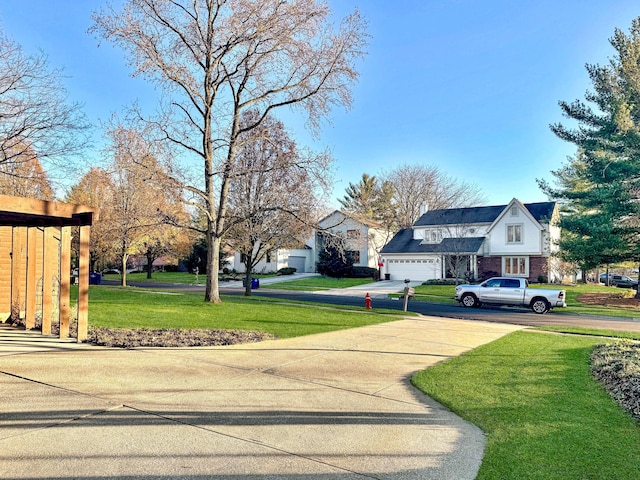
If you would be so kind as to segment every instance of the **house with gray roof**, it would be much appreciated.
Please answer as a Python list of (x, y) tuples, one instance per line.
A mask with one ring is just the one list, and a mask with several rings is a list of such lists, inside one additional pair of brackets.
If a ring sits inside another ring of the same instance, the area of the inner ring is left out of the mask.
[(515, 198), (506, 205), (424, 211), (412, 227), (400, 231), (381, 250), (382, 269), (385, 277), (394, 280), (408, 279), (415, 281), (450, 278), (477, 279), (493, 276), (514, 276), (536, 281), (542, 276), (552, 281), (560, 279), (552, 267), (551, 254), (557, 250), (557, 242), (560, 236), (558, 207), (555, 202), (545, 202), (524, 204)]

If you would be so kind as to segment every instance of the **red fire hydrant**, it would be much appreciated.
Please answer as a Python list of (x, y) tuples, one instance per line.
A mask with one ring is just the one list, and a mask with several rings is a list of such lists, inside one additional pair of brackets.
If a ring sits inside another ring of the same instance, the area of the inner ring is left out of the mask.
[(368, 292), (367, 292), (365, 296), (365, 307), (366, 309), (370, 309), (372, 308), (371, 303), (371, 298)]

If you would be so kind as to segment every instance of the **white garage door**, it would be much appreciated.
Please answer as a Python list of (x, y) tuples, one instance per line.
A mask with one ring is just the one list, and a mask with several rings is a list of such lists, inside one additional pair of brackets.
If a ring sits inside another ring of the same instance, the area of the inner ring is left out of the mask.
[(390, 273), (390, 280), (401, 280), (408, 279), (412, 281), (424, 281), (441, 277), (440, 268), (440, 263), (433, 259), (427, 259), (423, 260), (387, 260), (387, 264), (384, 271)]
[(296, 268), (296, 273), (303, 273), (305, 272), (305, 268), (306, 258), (301, 256), (289, 256), (288, 259), (288, 266), (291, 267)]

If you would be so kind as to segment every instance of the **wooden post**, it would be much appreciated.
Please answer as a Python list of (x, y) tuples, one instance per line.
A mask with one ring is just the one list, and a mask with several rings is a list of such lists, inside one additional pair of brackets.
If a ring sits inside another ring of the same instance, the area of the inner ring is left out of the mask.
[(14, 227), (12, 234), (12, 250), (11, 254), (12, 260), (11, 271), (11, 310), (12, 320), (16, 321), (20, 318), (22, 307), (21, 289), (23, 265), (24, 233), (25, 229), (22, 227)]
[(70, 260), (71, 238), (71, 227), (62, 227), (61, 238), (60, 261), (60, 298), (59, 302), (60, 328), (60, 338), (69, 338), (70, 304)]
[(53, 227), (46, 227), (43, 232), (44, 238), (43, 246), (44, 250), (43, 261), (43, 285), (42, 308), (42, 335), (51, 335), (51, 322), (53, 299), (53, 280), (58, 262), (58, 255), (57, 242), (54, 235), (56, 229)]
[(36, 290), (37, 282), (37, 248), (37, 240), (36, 236), (38, 232), (37, 227), (27, 227), (27, 234), (26, 279), (26, 304), (25, 325), (27, 330), (33, 329), (35, 326), (36, 300), (37, 294)]
[(88, 329), (88, 303), (89, 281), (89, 249), (90, 229), (89, 225), (80, 226), (79, 273), (78, 313), (78, 342), (86, 341)]

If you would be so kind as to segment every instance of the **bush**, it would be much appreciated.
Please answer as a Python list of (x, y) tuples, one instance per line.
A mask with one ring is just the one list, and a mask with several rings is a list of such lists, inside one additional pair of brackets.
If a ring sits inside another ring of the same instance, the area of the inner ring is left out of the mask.
[(222, 273), (226, 275), (228, 275), (230, 271), (229, 268), (225, 267), (222, 269)]
[(538, 275), (537, 280), (538, 283), (548, 283), (548, 277), (544, 275)]
[(460, 283), (453, 279), (432, 279), (422, 283), (422, 285), (456, 285)]
[(278, 270), (277, 273), (278, 276), (285, 275), (290, 275), (294, 274), (297, 270), (296, 268), (292, 267), (285, 267)]
[(374, 268), (361, 266), (353, 266), (351, 272), (346, 276), (353, 278), (376, 278), (378, 270)]

